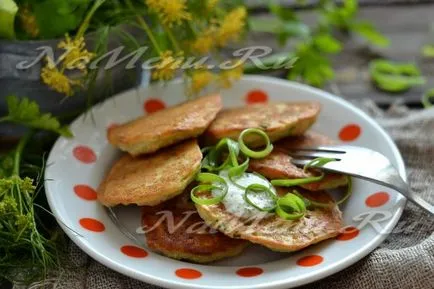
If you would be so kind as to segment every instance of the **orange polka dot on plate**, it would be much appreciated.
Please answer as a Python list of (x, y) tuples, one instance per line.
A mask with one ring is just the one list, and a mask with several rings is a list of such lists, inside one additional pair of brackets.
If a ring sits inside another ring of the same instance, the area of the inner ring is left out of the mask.
[(199, 271), (194, 269), (186, 268), (180, 268), (182, 269), (177, 269), (175, 272), (176, 276), (177, 276), (184, 279), (197, 279), (201, 277), (202, 275), (203, 274)]
[(86, 164), (94, 163), (95, 162), (97, 158), (95, 153), (94, 152), (91, 148), (86, 146), (81, 145), (79, 146), (78, 146), (73, 149), (73, 154), (76, 159)]
[(365, 201), (366, 205), (369, 207), (379, 207), (385, 204), (389, 201), (390, 197), (390, 195), (386, 192), (378, 192), (369, 196)]
[(304, 267), (308, 267), (315, 266), (323, 262), (324, 258), (322, 256), (316, 255), (311, 255), (300, 258), (296, 261), (297, 265)]
[(74, 186), (74, 191), (76, 195), (85, 200), (87, 200), (92, 201), (97, 199), (97, 194), (95, 190), (89, 186), (85, 185), (78, 185)]
[(162, 100), (158, 99), (147, 99), (144, 104), (144, 108), (145, 112), (150, 113), (152, 113), (165, 109), (166, 105), (165, 104)]
[(242, 277), (253, 277), (261, 275), (263, 273), (263, 269), (262, 269), (258, 267), (247, 267), (243, 268), (240, 268), (240, 269), (236, 271), (236, 274)]
[(80, 225), (84, 228), (90, 231), (95, 232), (103, 232), (105, 229), (105, 227), (103, 223), (95, 219), (91, 218), (83, 218), (79, 220)]
[(148, 256), (148, 253), (143, 249), (139, 247), (131, 245), (126, 245), (120, 248), (121, 252), (127, 256), (135, 258), (144, 258)]
[(340, 235), (337, 236), (336, 239), (342, 241), (347, 241), (356, 238), (359, 234), (360, 231), (355, 227), (351, 226), (349, 227), (344, 228)]
[(268, 97), (267, 93), (261, 90), (252, 90), (247, 94), (246, 98), (246, 102), (249, 104), (261, 103), (265, 103), (268, 101)]
[(357, 139), (360, 136), (361, 132), (362, 131), (360, 126), (356, 124), (348, 124), (341, 129), (339, 133), (339, 139), (346, 142), (353, 141)]

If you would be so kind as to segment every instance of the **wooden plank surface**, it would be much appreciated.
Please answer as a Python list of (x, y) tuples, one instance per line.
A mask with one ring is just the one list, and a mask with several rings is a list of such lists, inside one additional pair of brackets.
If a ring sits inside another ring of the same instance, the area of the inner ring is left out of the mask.
[[(434, 87), (434, 60), (423, 59), (420, 54), (421, 46), (429, 41), (434, 42), (434, 35), (430, 34), (430, 27), (434, 22), (434, 3), (429, 4), (388, 6), (372, 6), (360, 8), (359, 18), (368, 20), (375, 24), (380, 31), (390, 38), (391, 44), (388, 48), (369, 51), (359, 39), (351, 39), (346, 42), (344, 50), (332, 60), (337, 73), (335, 81), (324, 89), (333, 91), (348, 99), (370, 98), (376, 101), (379, 105), (384, 106), (396, 101), (400, 101), (414, 107), (420, 106), (420, 99), (423, 92), (428, 88)], [(427, 78), (427, 85), (413, 88), (405, 93), (396, 95), (392, 95), (376, 90), (370, 82), (368, 71), (368, 65), (370, 58), (369, 53), (379, 54), (384, 57), (399, 61), (415, 61), (421, 68)], [(248, 36), (248, 45), (269, 45), (278, 52), (293, 50), (291, 44), (283, 48), (277, 46), (272, 35), (254, 33)], [(316, 20), (313, 11), (300, 11), (301, 18), (309, 24), (313, 24)], [(268, 14), (259, 14), (265, 18), (273, 17)], [(284, 77), (283, 73), (276, 73), (279, 77)]]

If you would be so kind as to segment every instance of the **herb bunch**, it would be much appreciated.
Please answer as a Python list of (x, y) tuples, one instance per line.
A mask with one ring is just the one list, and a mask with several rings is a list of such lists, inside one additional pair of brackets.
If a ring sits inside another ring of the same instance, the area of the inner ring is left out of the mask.
[[(39, 194), (43, 188), (43, 180), (44, 158), (39, 155), (25, 154), (34, 134), (35, 130), (46, 130), (58, 133), (67, 137), (72, 136), (70, 130), (60, 124), (58, 120), (47, 114), (41, 113), (36, 103), (25, 98), (21, 99), (11, 95), (8, 99), (8, 114), (0, 118), (0, 122), (11, 122), (26, 126), (30, 130), (20, 140), (16, 148), (0, 157), (0, 277), (15, 282), (29, 283), (47, 277), (49, 270), (59, 265), (59, 243), (61, 239), (61, 235), (57, 229), (53, 229), (48, 226), (47, 218), (41, 218), (49, 213), (41, 201), (44, 197)], [(32, 144), (32, 148), (38, 145)]]

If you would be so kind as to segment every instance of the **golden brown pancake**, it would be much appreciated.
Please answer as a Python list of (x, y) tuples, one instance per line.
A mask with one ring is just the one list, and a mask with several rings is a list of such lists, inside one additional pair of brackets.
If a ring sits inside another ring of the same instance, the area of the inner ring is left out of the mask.
[(133, 204), (142, 205), (156, 205), (181, 193), (194, 178), (199, 169), (202, 156), (197, 140), (193, 139), (164, 149), (152, 155), (147, 155), (135, 158), (127, 154), (117, 161), (108, 174), (98, 189), (98, 198), (101, 203), (106, 206), (125, 205)]
[(162, 148), (189, 138), (193, 138), (201, 135), (213, 120), (222, 107), (221, 99), (220, 95), (212, 95), (183, 103), (179, 105), (144, 116), (122, 125), (113, 128), (108, 131), (108, 139), (111, 144), (135, 156), (154, 152)]
[[(265, 158), (261, 159), (251, 159), (249, 165), (249, 170), (256, 172), (271, 180), (276, 179), (288, 179), (307, 178), (319, 174), (312, 171), (303, 172), (305, 171), (291, 163), (292, 157), (287, 154), (290, 149), (304, 148), (312, 146), (325, 145), (329, 145), (334, 144), (334, 141), (320, 134), (312, 132), (308, 132), (302, 136), (290, 137), (286, 138), (279, 141), (275, 144), (273, 152)], [(300, 186), (311, 191), (325, 190), (347, 185), (348, 181), (345, 175), (333, 173), (327, 173), (321, 181)]]
[[(285, 137), (293, 135), (301, 135), (314, 123), (320, 111), (320, 104), (316, 102), (300, 102), (288, 103), (278, 102), (280, 103), (258, 104), (237, 108), (222, 110), (206, 131), (204, 136), (206, 144), (213, 144), (225, 137), (231, 138), (236, 140), (242, 131), (249, 128), (259, 128), (264, 130), (267, 134), (272, 142), (276, 141)], [(255, 147), (264, 145), (263, 139), (255, 135), (252, 135), (245, 138), (245, 144)]]
[[(337, 205), (325, 209), (320, 209), (308, 210), (305, 216), (298, 220), (285, 220), (274, 214), (265, 218), (250, 219), (239, 217), (226, 211), (224, 205), (222, 203), (215, 205), (196, 205), (200, 215), (210, 227), (214, 228), (231, 237), (244, 239), (267, 247), (275, 251), (290, 252), (299, 250), (311, 245), (338, 235), (343, 225), (342, 214)], [(310, 199), (324, 203), (333, 202), (331, 197), (325, 191), (311, 192), (304, 191), (302, 194)]]
[[(142, 215), (147, 244), (149, 248), (171, 258), (188, 260), (199, 263), (206, 263), (233, 256), (240, 254), (248, 244), (248, 242), (240, 239), (233, 239), (207, 226), (198, 214), (194, 205), (190, 200), (188, 189), (185, 193), (156, 207), (143, 207), (143, 215)], [(170, 227), (170, 216), (173, 216), (173, 227)]]

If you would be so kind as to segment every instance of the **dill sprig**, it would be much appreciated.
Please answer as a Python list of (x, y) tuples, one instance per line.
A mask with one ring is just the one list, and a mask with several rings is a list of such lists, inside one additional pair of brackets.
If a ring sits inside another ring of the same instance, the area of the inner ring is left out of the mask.
[[(66, 136), (71, 136), (69, 129), (61, 126), (57, 119), (49, 115), (40, 113), (38, 105), (26, 99), (20, 100), (14, 97), (9, 97), (9, 104), (14, 103), (8, 108), (17, 108), (17, 110), (9, 110), (8, 115), (0, 118), (5, 121), (22, 124), (30, 129), (20, 140), (15, 149), (8, 153), (0, 156), (0, 280), (5, 279), (15, 282), (28, 284), (34, 281), (39, 281), (47, 278), (51, 269), (59, 267), (60, 254), (59, 245), (62, 238), (61, 232), (57, 227), (53, 230), (49, 224), (52, 218), (47, 219), (44, 214), (48, 212), (44, 207), (44, 195), (40, 193), (43, 188), (43, 173), (45, 165), (45, 156), (41, 157), (41, 150), (37, 147), (43, 143), (34, 139), (35, 129), (40, 129), (57, 132)], [(34, 156), (29, 152), (36, 149), (38, 156)]]

